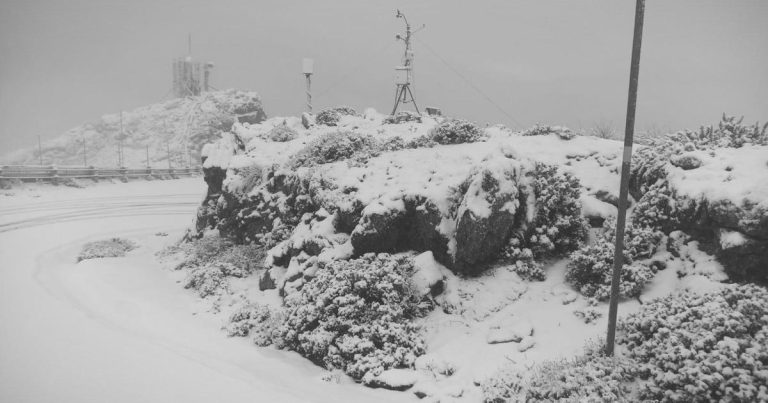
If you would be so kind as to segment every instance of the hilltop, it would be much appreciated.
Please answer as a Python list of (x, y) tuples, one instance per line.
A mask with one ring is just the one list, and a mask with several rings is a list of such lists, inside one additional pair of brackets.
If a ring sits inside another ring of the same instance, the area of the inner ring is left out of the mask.
[[(143, 167), (146, 163), (146, 147), (149, 146), (150, 165), (163, 167), (167, 165), (169, 147), (173, 166), (186, 166), (191, 159), (193, 165), (198, 163), (202, 146), (219, 138), (222, 131), (228, 131), (234, 122), (257, 123), (267, 118), (257, 93), (235, 90), (207, 92), (199, 96), (178, 98), (122, 112), (124, 167)], [(59, 165), (83, 165), (83, 139), (86, 143), (88, 165), (108, 167), (118, 165), (118, 144), (121, 138), (121, 113), (113, 113), (75, 127), (56, 138), (42, 142), (43, 163)], [(39, 164), (39, 156), (37, 146), (5, 155), (0, 159), (6, 164)]]

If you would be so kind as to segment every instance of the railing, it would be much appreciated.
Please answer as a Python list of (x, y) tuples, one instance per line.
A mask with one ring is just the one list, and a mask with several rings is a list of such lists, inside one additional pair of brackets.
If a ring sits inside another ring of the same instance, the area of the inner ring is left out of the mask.
[(61, 178), (135, 178), (155, 176), (187, 176), (198, 175), (202, 173), (201, 167), (183, 168), (145, 168), (139, 169), (117, 168), (107, 168), (75, 166), (57, 166), (53, 165), (47, 166), (5, 165), (0, 166), (0, 179), (43, 180), (53, 180)]

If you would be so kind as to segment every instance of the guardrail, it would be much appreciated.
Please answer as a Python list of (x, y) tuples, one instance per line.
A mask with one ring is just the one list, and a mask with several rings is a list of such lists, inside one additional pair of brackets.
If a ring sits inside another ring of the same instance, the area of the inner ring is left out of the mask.
[(58, 166), (54, 165), (44, 166), (4, 165), (0, 167), (0, 179), (41, 180), (54, 180), (64, 178), (135, 178), (157, 176), (185, 176), (198, 175), (202, 173), (202, 167), (182, 168), (144, 168), (140, 169), (118, 168), (109, 168), (74, 166)]

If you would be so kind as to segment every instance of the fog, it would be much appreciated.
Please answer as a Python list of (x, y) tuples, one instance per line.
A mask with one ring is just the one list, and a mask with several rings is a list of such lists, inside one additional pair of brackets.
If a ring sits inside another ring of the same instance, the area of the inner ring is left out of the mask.
[[(365, 1), (229, 0), (225, 1), (3, 0), (0, 4), (0, 151), (35, 145), (38, 135), (49, 139), (80, 123), (111, 113), (163, 100), (170, 96), (172, 58), (187, 54), (187, 35), (192, 34), (192, 56), (215, 63), (211, 84), (220, 89), (235, 88), (259, 91), (268, 116), (300, 114), (304, 106), (304, 78), (300, 71), (303, 56), (315, 59), (314, 106), (320, 108), (345, 104), (360, 109), (369, 106), (388, 113), (394, 98), (394, 68), (400, 61), (402, 46), (393, 36), (404, 29), (402, 21), (394, 17), (399, 7), (414, 26), (427, 25), (415, 36), (415, 97), (420, 106), (436, 106), (449, 115), (519, 128), (541, 122), (587, 128), (601, 122), (622, 129), (626, 105), (634, 6), (634, 1)], [(716, 122), (722, 112), (746, 116), (749, 121), (768, 119), (768, 4), (764, 1), (689, 1), (647, 0), (637, 112), (637, 130), (671, 130)]]

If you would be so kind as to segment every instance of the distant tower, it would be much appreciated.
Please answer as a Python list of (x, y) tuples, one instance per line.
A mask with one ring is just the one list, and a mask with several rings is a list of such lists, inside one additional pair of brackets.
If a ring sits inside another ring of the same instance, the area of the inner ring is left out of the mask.
[(395, 114), (400, 103), (404, 103), (412, 102), (417, 113), (420, 113), (412, 92), (411, 87), (413, 79), (413, 64), (414, 56), (411, 44), (412, 37), (415, 33), (424, 28), (424, 26), (413, 32), (404, 14), (397, 10), (396, 18), (402, 18), (406, 25), (406, 35), (397, 34), (395, 39), (404, 41), (405, 47), (402, 65), (395, 68), (396, 72), (395, 80), (396, 86), (396, 93), (395, 102), (391, 115)]
[(194, 61), (192, 57), (192, 43), (190, 34), (188, 45), (188, 56), (180, 58), (175, 58), (173, 62), (173, 92), (175, 97), (183, 97), (200, 95), (202, 91), (208, 91), (210, 87), (210, 74), (214, 64), (210, 62), (205, 63)]

